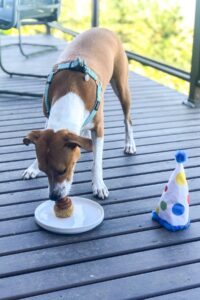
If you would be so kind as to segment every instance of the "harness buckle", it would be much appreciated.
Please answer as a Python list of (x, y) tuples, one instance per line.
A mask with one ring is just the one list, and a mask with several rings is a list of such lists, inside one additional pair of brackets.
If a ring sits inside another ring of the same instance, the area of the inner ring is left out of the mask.
[(48, 76), (47, 79), (47, 83), (50, 84), (53, 78), (54, 74), (53, 70)]
[(96, 102), (94, 109), (96, 111), (98, 111), (98, 109), (100, 105), (100, 101)]

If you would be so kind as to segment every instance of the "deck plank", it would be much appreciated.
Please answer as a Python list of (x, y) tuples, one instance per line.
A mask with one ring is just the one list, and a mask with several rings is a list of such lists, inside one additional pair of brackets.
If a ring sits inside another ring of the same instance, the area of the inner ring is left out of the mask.
[[(110, 280), (98, 283), (86, 285), (65, 290), (63, 285), (62, 290), (51, 294), (42, 295), (42, 299), (46, 300), (48, 299), (52, 300), (60, 297), (68, 299), (87, 299), (91, 300), (96, 299), (98, 300), (103, 299), (107, 300), (114, 299), (120, 300), (123, 299), (135, 299), (139, 300), (146, 299), (153, 296), (158, 296), (163, 295), (159, 298), (162, 299), (164, 293), (168, 295), (168, 300), (171, 294), (176, 296), (174, 292), (186, 289), (190, 289), (190, 295), (189, 298), (196, 294), (196, 296), (199, 289), (193, 294), (191, 290), (199, 286), (199, 273), (200, 263), (177, 267), (172, 269), (156, 271), (144, 274), (141, 274), (132, 276), (128, 274), (122, 278)], [(35, 300), (40, 299), (40, 297), (31, 297), (27, 299)], [(197, 300), (198, 298), (192, 298)], [(171, 299), (176, 299), (175, 297)]]

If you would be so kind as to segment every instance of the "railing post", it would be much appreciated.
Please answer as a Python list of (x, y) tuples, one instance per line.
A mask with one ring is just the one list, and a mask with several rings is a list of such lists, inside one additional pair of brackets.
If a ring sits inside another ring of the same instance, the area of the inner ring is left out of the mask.
[(98, 27), (99, 25), (99, 1), (97, 0), (92, 0), (92, 19), (91, 26), (94, 27)]
[(193, 47), (192, 54), (191, 73), (190, 84), (190, 88), (188, 102), (192, 106), (200, 105), (200, 86), (198, 86), (198, 81), (200, 81), (200, 0), (196, 0), (195, 20), (194, 25)]

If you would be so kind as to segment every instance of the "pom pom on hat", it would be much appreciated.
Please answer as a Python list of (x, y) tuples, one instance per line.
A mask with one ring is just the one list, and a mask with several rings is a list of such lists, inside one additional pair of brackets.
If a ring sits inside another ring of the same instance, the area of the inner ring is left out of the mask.
[(176, 158), (177, 163), (182, 163), (186, 161), (187, 159), (187, 155), (185, 151), (180, 150), (178, 151), (177, 151), (175, 155), (175, 160)]

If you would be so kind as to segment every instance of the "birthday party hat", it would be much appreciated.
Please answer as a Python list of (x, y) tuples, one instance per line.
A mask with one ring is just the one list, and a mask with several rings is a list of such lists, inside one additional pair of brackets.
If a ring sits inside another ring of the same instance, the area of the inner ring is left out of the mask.
[(175, 169), (171, 175), (169, 180), (163, 191), (161, 198), (156, 209), (152, 214), (152, 219), (156, 221), (161, 225), (167, 229), (167, 230), (174, 231), (180, 230), (188, 228), (190, 224), (189, 215), (189, 193), (188, 186), (183, 165), (182, 163), (186, 161), (187, 157), (185, 151), (178, 151), (175, 156), (177, 164)]

